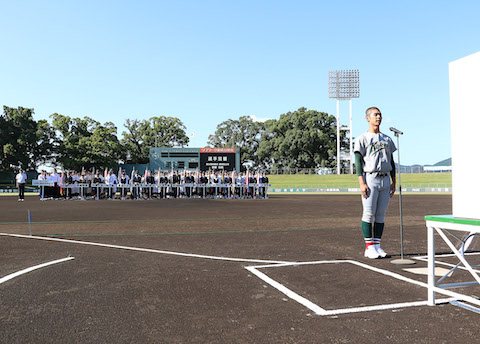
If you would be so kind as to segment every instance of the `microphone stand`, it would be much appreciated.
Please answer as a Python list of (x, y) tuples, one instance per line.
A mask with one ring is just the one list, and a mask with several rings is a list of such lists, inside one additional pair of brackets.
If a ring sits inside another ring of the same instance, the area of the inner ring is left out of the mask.
[(412, 260), (408, 259), (404, 259), (403, 231), (403, 220), (402, 201), (402, 197), (401, 174), (400, 151), (399, 136), (404, 133), (394, 128), (389, 129), (394, 132), (394, 134), (397, 139), (398, 163), (398, 168), (399, 190), (399, 196), (400, 218), (400, 229), (401, 251), (401, 259), (396, 259), (391, 261), (392, 264), (401, 265), (409, 265), (417, 263)]

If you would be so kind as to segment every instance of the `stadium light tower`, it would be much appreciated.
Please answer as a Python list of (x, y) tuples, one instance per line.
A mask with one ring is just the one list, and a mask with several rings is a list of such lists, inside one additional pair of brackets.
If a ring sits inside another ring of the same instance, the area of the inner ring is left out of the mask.
[(350, 130), (350, 173), (353, 174), (353, 158), (352, 123), (352, 98), (359, 98), (360, 94), (359, 71), (358, 69), (356, 70), (345, 70), (329, 71), (329, 84), (328, 88), (329, 94), (329, 98), (333, 98), (337, 99), (337, 174), (340, 174), (340, 133), (339, 104), (340, 100), (349, 100), (350, 123), (350, 127), (342, 127), (342, 130)]

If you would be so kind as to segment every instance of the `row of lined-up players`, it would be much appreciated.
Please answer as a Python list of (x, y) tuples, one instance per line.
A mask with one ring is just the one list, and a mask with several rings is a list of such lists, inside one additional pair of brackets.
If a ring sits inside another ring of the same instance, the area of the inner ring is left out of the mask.
[[(133, 199), (156, 197), (218, 197), (243, 198), (266, 197), (266, 187), (262, 184), (268, 184), (268, 177), (263, 173), (252, 174), (248, 173), (223, 172), (219, 173), (209, 172), (181, 172), (175, 171), (167, 173), (159, 172), (153, 176), (151, 171), (146, 171), (142, 177), (138, 171), (132, 172), (132, 179), (124, 170), (119, 172), (119, 177), (111, 170), (104, 174), (98, 173), (83, 172), (79, 174), (73, 171), (65, 174), (61, 177), (55, 172), (47, 178), (42, 178), (42, 174), (37, 178), (55, 182), (55, 187), (45, 187), (43, 198), (60, 198), (65, 197), (69, 198), (79, 196), (85, 197), (114, 198), (118, 197), (124, 199), (128, 196)], [(90, 184), (107, 184), (111, 186), (107, 188), (91, 187)], [(229, 185), (229, 187), (212, 187), (212, 184)], [(75, 187), (76, 184), (88, 184), (86, 188)], [(138, 184), (150, 184), (152, 187), (138, 187)], [(195, 184), (195, 186), (185, 186), (185, 184)], [(68, 188), (61, 188), (67, 184)]]

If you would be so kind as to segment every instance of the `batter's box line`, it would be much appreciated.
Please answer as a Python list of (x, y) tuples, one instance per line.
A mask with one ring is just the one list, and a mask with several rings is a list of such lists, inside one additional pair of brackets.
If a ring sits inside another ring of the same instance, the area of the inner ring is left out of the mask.
[[(260, 266), (249, 266), (244, 268), (265, 282), (281, 292), (291, 299), (299, 303), (314, 312), (315, 314), (323, 316), (329, 316), (352, 313), (403, 308), (424, 306), (428, 305), (427, 301), (421, 301), (387, 304), (329, 310), (324, 309), (278, 282), (263, 273), (258, 269), (305, 265), (324, 264), (333, 264), (348, 263), (362, 267), (412, 284), (427, 288), (427, 284), (403, 276), (390, 271), (381, 269), (362, 263), (352, 260), (334, 260), (330, 261), (296, 262), (289, 263), (262, 265)], [(457, 300), (449, 297), (449, 299), (437, 299), (435, 303), (439, 304), (446, 303)]]
[[(457, 265), (437, 260), (435, 260), (435, 264), (437, 265), (441, 265), (454, 268)], [(449, 254), (437, 254), (433, 257), (437, 258), (441, 258), (458, 257), (453, 253)], [(415, 256), (417, 257), (412, 257), (412, 258), (423, 262), (427, 262), (428, 264), (428, 256)], [(464, 256), (469, 256), (480, 255), (480, 252), (468, 252), (464, 253)], [(468, 271), (468, 269), (462, 266), (458, 266), (458, 269)], [(475, 269), (471, 269), (476, 273), (480, 273), (480, 270)]]

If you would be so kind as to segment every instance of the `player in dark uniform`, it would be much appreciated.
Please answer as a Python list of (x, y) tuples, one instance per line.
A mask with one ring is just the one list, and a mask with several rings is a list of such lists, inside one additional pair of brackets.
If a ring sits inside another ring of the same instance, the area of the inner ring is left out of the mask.
[(267, 198), (267, 189), (269, 181), (269, 180), (265, 173), (263, 173), (261, 179), (261, 184), (263, 184), (262, 188), (261, 189), (261, 197), (263, 198)]
[(140, 176), (138, 171), (135, 171), (132, 184), (133, 191), (131, 195), (131, 198), (136, 200), (140, 199), (140, 189), (139, 185), (141, 184), (141, 176)]
[(148, 186), (146, 190), (146, 196), (149, 198), (147, 199), (151, 199), (153, 192), (153, 186), (155, 183), (155, 179), (152, 175), (152, 172), (148, 170), (146, 179), (145, 181)]
[(130, 181), (130, 177), (127, 175), (125, 170), (122, 170), (122, 173), (120, 177), (120, 183), (122, 186), (120, 190), (121, 196), (121, 200), (125, 200), (128, 192), (129, 187), (125, 186), (128, 185)]
[[(102, 182), (101, 174), (97, 171), (94, 176), (93, 179), (93, 184), (101, 184)], [(92, 190), (93, 194), (95, 195), (96, 199), (99, 199), (101, 195), (100, 194), (100, 188), (98, 187), (93, 187)]]
[(251, 173), (248, 177), (248, 198), (253, 198), (254, 196), (254, 190), (256, 182), (256, 180)]

